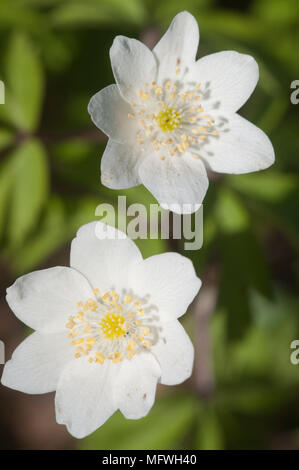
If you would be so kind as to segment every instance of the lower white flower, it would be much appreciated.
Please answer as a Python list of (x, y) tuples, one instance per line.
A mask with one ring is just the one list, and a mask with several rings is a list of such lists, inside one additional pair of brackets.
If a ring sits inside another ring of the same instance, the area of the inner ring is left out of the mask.
[(7, 302), (18, 318), (36, 331), (20, 344), (4, 367), (2, 384), (14, 389), (33, 394), (50, 392), (56, 390), (56, 418), (58, 423), (65, 424), (71, 434), (80, 439), (98, 428), (118, 409), (129, 419), (137, 419), (146, 415), (153, 406), (157, 382), (170, 385), (181, 383), (191, 375), (194, 351), (190, 339), (177, 319), (184, 313), (202, 284), (196, 275), (191, 261), (179, 254), (169, 253), (153, 256), (144, 260), (137, 246), (122, 233), (99, 222), (94, 222), (81, 227), (72, 243), (70, 267), (58, 267), (37, 271), (19, 278), (7, 291)]
[(181, 12), (175, 17), (167, 31), (152, 51), (139, 41), (121, 36), (116, 37), (110, 51), (111, 62), (116, 84), (108, 86), (93, 96), (88, 107), (93, 122), (109, 136), (109, 141), (101, 161), (102, 184), (114, 189), (124, 189), (143, 183), (164, 208), (176, 204), (176, 212), (185, 213), (194, 211), (202, 202), (208, 187), (207, 168), (220, 173), (245, 173), (268, 168), (274, 161), (274, 151), (270, 141), (264, 132), (236, 113), (253, 92), (259, 77), (258, 65), (251, 56), (233, 51), (223, 51), (195, 60), (199, 41), (199, 33), (196, 19), (187, 12)]

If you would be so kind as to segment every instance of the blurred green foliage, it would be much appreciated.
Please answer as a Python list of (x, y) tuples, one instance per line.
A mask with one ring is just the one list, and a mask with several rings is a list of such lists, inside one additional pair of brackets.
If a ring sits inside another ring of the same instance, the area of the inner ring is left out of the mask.
[[(260, 69), (259, 85), (240, 113), (270, 134), (276, 153), (276, 162), (272, 169), (257, 174), (224, 176), (212, 180), (204, 206), (204, 246), (199, 252), (185, 252), (179, 242), (175, 248), (191, 258), (201, 278), (212, 264), (220, 273), (218, 304), (210, 323), (216, 389), (209, 397), (201, 397), (192, 384), (161, 392), (150, 415), (139, 421), (127, 421), (118, 413), (99, 430), (78, 444), (82, 448), (92, 449), (239, 448), (260, 448), (278, 445), (288, 436), (290, 446), (299, 447), (299, 367), (290, 364), (290, 342), (299, 337), (298, 324), (299, 175), (299, 140), (298, 123), (299, 107), (290, 104), (290, 82), (299, 78), (298, 44), (299, 40), (299, 2), (295, 0), (264, 0), (246, 1), (186, 0), (183, 5), (198, 19), (201, 32), (200, 56), (228, 48), (249, 53), (257, 59)], [(118, 193), (100, 186), (99, 162), (106, 140), (91, 124), (87, 111), (88, 99), (98, 90), (113, 82), (108, 53), (114, 36), (120, 34), (142, 38), (151, 31), (157, 39), (181, 7), (181, 1), (174, 0), (0, 0), (0, 78), (5, 84), (5, 105), (0, 105), (0, 229), (2, 262), (9, 266), (13, 277), (45, 265), (49, 256), (72, 238), (80, 225), (94, 219), (95, 207), (102, 202), (116, 203)], [(145, 256), (174, 249), (174, 241), (141, 239), (138, 243)], [(139, 202), (148, 206), (155, 201), (143, 187), (118, 192), (128, 197), (128, 203)], [(192, 335), (195, 320), (190, 313), (186, 325)]]

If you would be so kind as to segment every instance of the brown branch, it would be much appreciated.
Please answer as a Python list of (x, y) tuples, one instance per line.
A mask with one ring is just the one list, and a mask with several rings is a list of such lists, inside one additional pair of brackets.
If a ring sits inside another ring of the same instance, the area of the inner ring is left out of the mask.
[(211, 338), (209, 324), (211, 316), (215, 309), (218, 293), (218, 270), (212, 265), (205, 274), (203, 278), (203, 285), (194, 303), (195, 323), (195, 373), (194, 371), (195, 386), (199, 396), (208, 398), (214, 393), (215, 387), (214, 372), (213, 367)]

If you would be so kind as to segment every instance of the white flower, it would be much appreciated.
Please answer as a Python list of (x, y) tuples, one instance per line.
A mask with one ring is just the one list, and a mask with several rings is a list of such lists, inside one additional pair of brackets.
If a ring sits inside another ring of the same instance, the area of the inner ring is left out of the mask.
[(31, 394), (56, 391), (56, 418), (58, 423), (65, 424), (72, 435), (81, 438), (97, 429), (119, 408), (127, 419), (137, 419), (147, 415), (154, 402), (157, 382), (170, 385), (181, 383), (191, 375), (194, 355), (192, 343), (177, 319), (184, 313), (201, 286), (190, 260), (178, 254), (168, 253), (150, 257), (144, 260), (137, 246), (121, 232), (98, 222), (94, 222), (81, 227), (72, 243), (70, 267), (58, 267), (37, 271), (19, 278), (7, 291), (7, 302), (18, 318), (36, 331), (21, 343), (5, 366), (2, 378), (2, 385)]
[(247, 100), (257, 84), (259, 74), (257, 62), (250, 56), (230, 50), (212, 54), (195, 61), (199, 40), (198, 26), (193, 16), (187, 12), (181, 12), (173, 20), (168, 30), (152, 51), (139, 41), (121, 36), (116, 37), (110, 51), (110, 56), (116, 83), (105, 88), (92, 97), (88, 109), (94, 123), (110, 137), (101, 162), (102, 184), (114, 189), (124, 189), (143, 183), (164, 207), (178, 203), (182, 208), (173, 211), (190, 212), (182, 205), (201, 204), (209, 184), (205, 167), (216, 172), (229, 173), (245, 173), (265, 169), (274, 162), (274, 151), (268, 137), (258, 128), (235, 113)]

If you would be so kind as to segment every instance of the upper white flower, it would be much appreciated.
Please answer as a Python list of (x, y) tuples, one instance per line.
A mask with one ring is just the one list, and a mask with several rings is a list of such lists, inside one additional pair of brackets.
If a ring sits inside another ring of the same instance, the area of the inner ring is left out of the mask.
[(198, 26), (194, 17), (187, 12), (181, 12), (175, 17), (167, 31), (152, 51), (139, 41), (121, 36), (116, 37), (109, 52), (116, 83), (105, 88), (92, 97), (88, 108), (94, 123), (110, 137), (101, 162), (102, 184), (114, 189), (124, 189), (143, 183), (165, 208), (178, 203), (177, 212), (189, 212), (188, 205), (201, 204), (208, 187), (207, 168), (217, 172), (230, 173), (245, 173), (265, 169), (274, 162), (274, 153), (272, 145), (265, 133), (240, 116), (236, 112), (247, 100), (257, 84), (259, 74), (257, 62), (250, 56), (232, 51), (217, 52), (195, 61), (199, 40)]
[(193, 346), (187, 334), (177, 319), (184, 313), (201, 286), (190, 260), (178, 254), (168, 253), (151, 257), (144, 260), (137, 246), (121, 232), (98, 222), (94, 222), (81, 227), (72, 243), (70, 267), (58, 267), (37, 271), (19, 278), (7, 291), (7, 302), (18, 318), (36, 331), (21, 343), (5, 366), (1, 384), (28, 393), (44, 393), (56, 390), (56, 418), (59, 423), (66, 425), (70, 433), (79, 438), (92, 432), (100, 426), (118, 409), (129, 419), (137, 419), (147, 415), (154, 402), (157, 381), (169, 385), (181, 383), (191, 375), (194, 355)]

